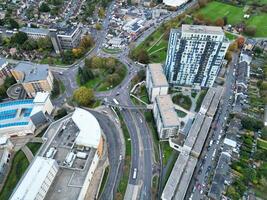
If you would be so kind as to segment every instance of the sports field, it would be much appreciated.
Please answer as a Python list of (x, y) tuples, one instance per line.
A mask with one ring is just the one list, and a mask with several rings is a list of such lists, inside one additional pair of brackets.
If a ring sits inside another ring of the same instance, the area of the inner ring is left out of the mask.
[[(244, 14), (243, 7), (238, 7), (227, 4), (214, 1), (212, 2), (207, 4), (204, 8), (200, 9), (197, 13), (203, 15), (204, 17), (214, 21), (219, 18), (225, 17), (226, 15), (228, 22), (228, 24), (230, 24), (234, 25), (241, 22), (241, 21), (245, 19), (243, 18)], [(267, 14), (259, 12), (256, 16), (256, 14), (250, 17), (249, 19), (245, 20), (245, 23), (249, 26), (254, 26), (257, 28), (256, 37), (266, 37), (267, 35)], [(267, 3), (267, 0), (263, 0), (266, 1)]]

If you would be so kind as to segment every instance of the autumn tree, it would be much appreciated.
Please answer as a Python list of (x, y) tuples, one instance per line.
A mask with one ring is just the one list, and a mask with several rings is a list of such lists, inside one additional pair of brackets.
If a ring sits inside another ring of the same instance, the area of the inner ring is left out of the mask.
[(218, 26), (223, 27), (224, 25), (224, 20), (221, 18), (217, 18), (215, 22), (215, 25)]
[(94, 45), (94, 41), (91, 35), (88, 34), (86, 35), (81, 39), (80, 46), (81, 47), (85, 49), (87, 49), (93, 46)]
[(244, 44), (245, 40), (244, 37), (238, 37), (236, 41), (237, 41), (238, 48), (242, 48)]
[(83, 86), (75, 90), (73, 96), (73, 100), (76, 102), (81, 106), (90, 106), (94, 101), (94, 93), (92, 89), (87, 88)]
[(100, 7), (98, 11), (98, 14), (99, 18), (103, 19), (105, 16), (105, 9), (102, 7)]

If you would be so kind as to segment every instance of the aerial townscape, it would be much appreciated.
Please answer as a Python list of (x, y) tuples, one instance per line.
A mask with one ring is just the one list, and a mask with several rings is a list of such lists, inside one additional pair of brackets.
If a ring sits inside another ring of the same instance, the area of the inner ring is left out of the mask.
[(0, 200), (185, 200), (267, 200), (267, 0), (0, 0)]

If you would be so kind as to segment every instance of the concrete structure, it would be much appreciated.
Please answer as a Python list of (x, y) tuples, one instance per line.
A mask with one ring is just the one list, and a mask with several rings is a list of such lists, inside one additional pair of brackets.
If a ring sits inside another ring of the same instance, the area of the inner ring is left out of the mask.
[[(198, 159), (200, 155), (211, 126), (213, 118), (221, 97), (222, 89), (218, 88), (210, 88), (207, 94), (202, 103), (203, 107), (209, 103), (212, 105), (203, 113), (199, 112), (196, 116), (187, 136), (183, 144), (177, 143), (176, 145), (174, 138), (170, 139), (171, 146), (176, 150), (181, 151), (176, 161), (168, 180), (162, 193), (161, 199), (166, 200), (183, 200), (195, 169)], [(218, 98), (214, 98), (214, 96), (218, 96)], [(213, 98), (210, 97), (212, 93)], [(213, 94), (214, 90), (217, 91)]]
[(186, 4), (189, 0), (163, 0), (163, 2), (166, 6), (175, 7), (179, 7)]
[(6, 77), (11, 75), (10, 68), (10, 66), (8, 66), (8, 63), (6, 59), (2, 58), (0, 58), (0, 83), (3, 82), (3, 81)]
[(53, 106), (49, 98), (49, 93), (42, 93), (38, 92), (35, 99), (31, 99), (17, 100), (6, 102), (0, 103), (0, 136), (6, 135), (11, 136), (21, 136), (29, 134), (33, 134), (36, 128), (37, 127), (48, 121), (48, 115), (52, 114)]
[[(72, 200), (74, 199), (81, 200), (85, 199), (86, 193), (93, 177), (100, 158), (103, 153), (103, 144), (102, 131), (96, 118), (88, 111), (77, 107), (74, 112), (51, 124), (42, 138), (45, 142), (40, 150), (39, 155), (45, 157), (50, 157), (56, 160), (59, 166), (59, 172), (48, 192), (46, 196), (47, 200), (61, 199), (68, 200)], [(82, 154), (82, 157), (76, 156)]]
[(168, 93), (168, 88), (169, 86), (167, 80), (163, 71), (162, 66), (161, 64), (150, 64), (147, 66), (146, 73), (146, 87), (148, 92), (149, 100), (153, 103), (157, 95), (167, 95)]
[(180, 123), (179, 119), (175, 110), (175, 108), (170, 95), (160, 95), (162, 96), (157, 96), (153, 105), (153, 114), (154, 118), (157, 128), (158, 135), (161, 140), (165, 140), (169, 138), (177, 135), (179, 130), (180, 124)]
[(51, 40), (55, 51), (57, 52), (55, 53), (60, 53), (60, 51), (67, 49), (71, 49), (76, 47), (79, 45), (81, 38), (82, 31), (80, 27), (78, 26), (69, 27), (71, 26), (67, 27), (61, 27), (51, 28), (49, 29), (50, 33)]
[(38, 39), (42, 38), (49, 37), (49, 31), (48, 29), (40, 28), (33, 28), (27, 27), (23, 27), (18, 30), (20, 31), (26, 33), (29, 38), (37, 40)]
[(52, 91), (53, 87), (53, 76), (50, 70), (48, 65), (34, 64), (36, 63), (26, 62), (20, 62), (10, 71), (18, 83), (21, 83), (26, 92), (29, 97), (35, 97), (36, 93), (45, 91), (50, 93)]
[(165, 73), (168, 81), (172, 86), (181, 86), (179, 85), (190, 86), (211, 87), (213, 84), (223, 62), (229, 43), (227, 40), (221, 27), (208, 26), (190, 25), (182, 25), (182, 30), (172, 29), (170, 35), (169, 40), (168, 51), (166, 61), (164, 68)]
[(33, 162), (15, 189), (10, 199), (11, 200), (40, 200), (44, 199), (51, 185), (57, 174), (59, 167), (57, 163), (54, 159), (46, 158), (38, 156)]

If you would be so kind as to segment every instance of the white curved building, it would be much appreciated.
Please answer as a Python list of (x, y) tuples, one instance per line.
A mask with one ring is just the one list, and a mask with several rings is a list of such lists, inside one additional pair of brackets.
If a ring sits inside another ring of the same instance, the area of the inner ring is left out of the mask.
[(178, 7), (188, 2), (190, 0), (163, 0), (163, 3), (168, 6), (174, 7)]

